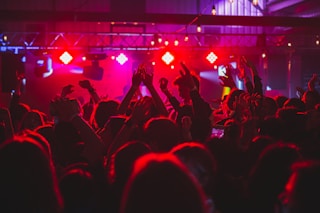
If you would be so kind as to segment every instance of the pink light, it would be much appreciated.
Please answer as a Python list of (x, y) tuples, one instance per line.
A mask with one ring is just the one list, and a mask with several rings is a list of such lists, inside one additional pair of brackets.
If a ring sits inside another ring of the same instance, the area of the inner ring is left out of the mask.
[(122, 53), (120, 53), (116, 58), (117, 62), (121, 65), (122, 65), (128, 61), (128, 58), (126, 57), (127, 56)]
[(168, 65), (174, 60), (174, 56), (169, 52), (167, 52), (162, 56), (162, 60)]
[(156, 62), (154, 61), (153, 60), (152, 65), (155, 66)]
[(174, 45), (177, 46), (179, 45), (179, 41), (177, 39), (174, 41)]
[(113, 54), (111, 57), (112, 60), (115, 60), (115, 56)]
[(218, 58), (215, 53), (211, 52), (207, 55), (206, 59), (212, 64), (218, 59)]
[(65, 64), (68, 64), (72, 61), (73, 57), (66, 51), (58, 58)]

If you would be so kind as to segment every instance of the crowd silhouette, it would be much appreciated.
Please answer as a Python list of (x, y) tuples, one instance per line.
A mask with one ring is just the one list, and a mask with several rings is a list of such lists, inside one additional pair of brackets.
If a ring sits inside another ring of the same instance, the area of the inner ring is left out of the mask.
[[(139, 66), (132, 76), (131, 86), (121, 101), (108, 98), (101, 98), (89, 80), (81, 80), (78, 84), (89, 92), (90, 100), (86, 103), (80, 104), (78, 100), (69, 97), (73, 90), (73, 85), (66, 85), (56, 97), (52, 97), (49, 115), (20, 102), (21, 95), (19, 85), (7, 106), (0, 107), (0, 212), (61, 213), (91, 213), (110, 212), (114, 213), (147, 212), (234, 213), (232, 212), (294, 213), (319, 212), (318, 197), (320, 181), (320, 96), (314, 86), (320, 82), (315, 73), (309, 81), (306, 92), (299, 88), (300, 96), (296, 98), (282, 96), (268, 97), (264, 94), (262, 81), (254, 64), (242, 56), (239, 61), (238, 78), (245, 84), (245, 89), (236, 88), (230, 65), (226, 65), (225, 76), (220, 77), (222, 86), (231, 87), (231, 92), (222, 99), (218, 107), (214, 108), (201, 97), (199, 79), (181, 62), (182, 73), (172, 83), (164, 75), (159, 82), (153, 82), (153, 74), (149, 74), (143, 65)], [(169, 82), (177, 86), (180, 98), (174, 97), (168, 89)], [(145, 85), (151, 95), (142, 97), (138, 90), (141, 83)], [(165, 105), (156, 88), (162, 92), (170, 106)], [(219, 135), (213, 134), (213, 130), (221, 130)], [(18, 86), (21, 77), (17, 76)]]

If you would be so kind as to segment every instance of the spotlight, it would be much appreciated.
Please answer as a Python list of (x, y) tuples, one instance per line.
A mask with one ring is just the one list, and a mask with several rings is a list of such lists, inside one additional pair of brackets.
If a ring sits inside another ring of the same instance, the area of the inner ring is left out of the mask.
[(164, 42), (165, 46), (168, 46), (169, 45), (169, 41), (167, 40)]
[(216, 9), (214, 4), (211, 11), (212, 15), (216, 15)]
[(179, 45), (179, 41), (176, 39), (175, 38), (174, 45), (174, 46), (178, 46)]
[(206, 58), (212, 65), (218, 58), (214, 52), (210, 52), (207, 56)]
[(252, 0), (252, 4), (255, 6), (257, 6), (259, 2), (257, 1), (259, 0)]
[(171, 65), (171, 69), (174, 69), (175, 68), (174, 65)]
[(150, 42), (153, 47), (155, 45), (155, 41), (153, 40)]
[(125, 54), (121, 53), (116, 57), (117, 62), (121, 65), (125, 64), (128, 60), (127, 56)]
[(168, 65), (174, 60), (174, 56), (169, 52), (167, 52), (162, 56), (162, 60)]
[(202, 30), (200, 25), (198, 25), (197, 27), (197, 31), (199, 34)]
[(261, 56), (263, 59), (267, 57), (266, 53), (264, 51)]
[(186, 34), (184, 38), (184, 40), (186, 43), (189, 39), (188, 34)]
[(58, 58), (66, 65), (69, 64), (72, 60), (73, 58), (71, 54), (66, 51)]

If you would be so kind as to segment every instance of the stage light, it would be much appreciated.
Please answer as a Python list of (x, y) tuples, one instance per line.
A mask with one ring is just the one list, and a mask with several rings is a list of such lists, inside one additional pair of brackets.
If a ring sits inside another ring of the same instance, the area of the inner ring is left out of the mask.
[(125, 54), (121, 53), (116, 57), (117, 62), (121, 65), (125, 64), (128, 60), (127, 56)]
[(174, 60), (174, 56), (169, 52), (167, 52), (162, 56), (162, 60), (168, 65)]
[(202, 25), (198, 25), (197, 28), (197, 32), (200, 33), (202, 31), (201, 26)]
[(168, 46), (169, 45), (169, 41), (167, 40), (164, 42), (165, 46)]
[(154, 61), (153, 60), (152, 65), (155, 66), (156, 62)]
[(214, 68), (215, 70), (219, 68), (218, 67), (217, 65), (214, 65)]
[(73, 58), (70, 54), (70, 52), (69, 54), (66, 50), (59, 58), (65, 65), (69, 64), (71, 62)]
[(52, 61), (51, 57), (43, 55), (44, 56), (40, 56), (40, 58), (36, 60), (36, 64), (34, 72), (37, 77), (44, 78), (49, 77), (53, 72)]
[(262, 53), (261, 57), (264, 59), (264, 57), (265, 59), (267, 55), (265, 54), (267, 53)]
[(212, 15), (216, 15), (216, 9), (214, 4), (211, 11)]
[(160, 36), (158, 39), (158, 43), (162, 43), (162, 38)]
[(82, 61), (86, 61), (87, 60), (86, 56), (83, 56), (82, 59)]
[(292, 45), (291, 41), (290, 43), (289, 41), (287, 45), (289, 46), (287, 47), (289, 47), (293, 46)]
[(171, 69), (174, 69), (175, 68), (174, 65), (171, 65)]
[(174, 46), (178, 46), (179, 45), (179, 41), (176, 39), (174, 42)]
[(111, 57), (112, 60), (115, 60), (116, 57), (113, 55)]
[(316, 40), (316, 45), (319, 45), (320, 43), (319, 39)]
[(210, 52), (207, 56), (206, 58), (212, 65), (218, 58), (214, 52)]
[(186, 43), (189, 39), (188, 34), (186, 34), (184, 38), (184, 40)]
[(257, 1), (259, 0), (252, 0), (252, 4), (255, 6), (257, 6), (259, 2)]
[(153, 47), (155, 45), (155, 41), (151, 40), (153, 41), (150, 42)]

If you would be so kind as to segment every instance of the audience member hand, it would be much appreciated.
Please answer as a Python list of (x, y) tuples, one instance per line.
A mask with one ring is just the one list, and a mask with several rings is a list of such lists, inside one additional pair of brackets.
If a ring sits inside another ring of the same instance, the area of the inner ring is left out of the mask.
[(148, 88), (153, 86), (153, 74), (145, 73), (143, 80), (142, 79), (143, 82)]
[(161, 91), (163, 92), (167, 90), (168, 90), (168, 86), (167, 88), (168, 84), (168, 79), (167, 79), (163, 77), (161, 78), (160, 78), (159, 82)]
[(142, 73), (138, 70), (133, 74), (132, 79), (132, 86), (136, 88), (138, 88), (140, 85), (143, 79)]
[(89, 80), (80, 80), (79, 82), (79, 86), (85, 89), (89, 89), (87, 90), (93, 89), (93, 88)]
[(61, 97), (65, 97), (73, 92), (74, 92), (74, 86), (70, 84), (65, 86), (64, 86), (61, 92)]
[(187, 66), (182, 62), (180, 64), (183, 69), (184, 73), (181, 70), (180, 73), (182, 76), (183, 77), (185, 77), (186, 81), (186, 86), (190, 88), (191, 89), (197, 88), (196, 87), (192, 77), (191, 73)]

